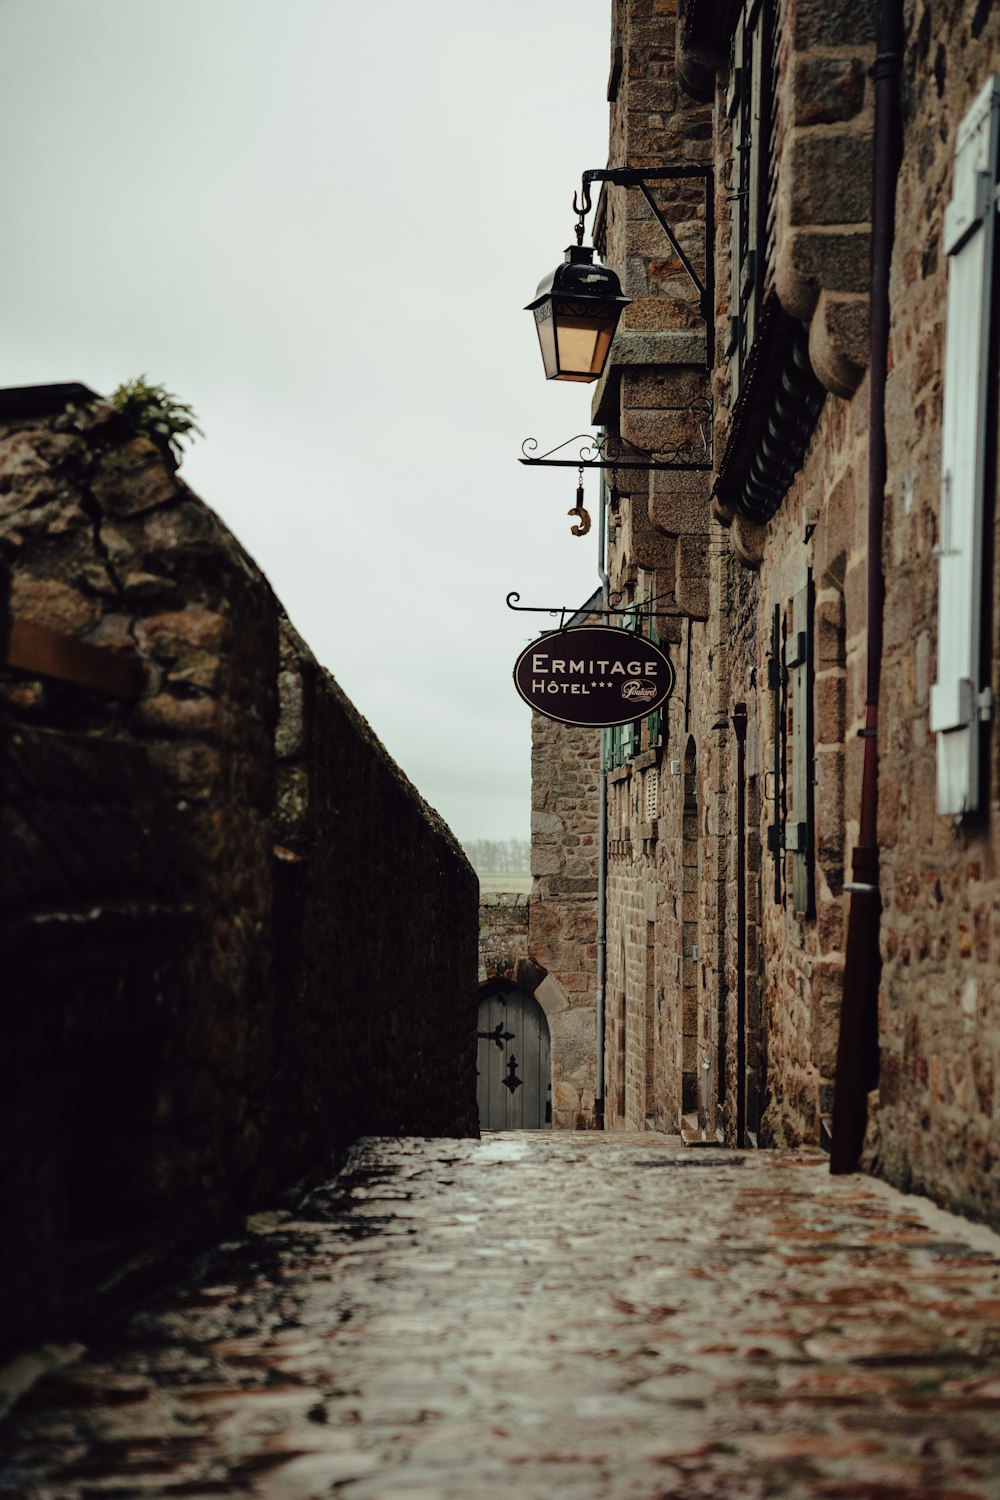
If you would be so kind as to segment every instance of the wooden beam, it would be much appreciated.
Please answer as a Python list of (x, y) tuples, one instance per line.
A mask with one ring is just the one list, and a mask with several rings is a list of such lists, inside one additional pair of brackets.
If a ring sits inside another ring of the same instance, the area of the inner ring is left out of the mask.
[(138, 697), (142, 679), (141, 664), (137, 656), (87, 644), (64, 634), (17, 618), (11, 618), (2, 665), (30, 675), (47, 678), (124, 700), (133, 700)]

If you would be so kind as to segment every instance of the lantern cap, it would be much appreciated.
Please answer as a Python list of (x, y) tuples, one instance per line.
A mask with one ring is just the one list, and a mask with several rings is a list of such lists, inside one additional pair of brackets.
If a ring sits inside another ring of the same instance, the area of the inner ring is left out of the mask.
[(538, 283), (535, 299), (524, 310), (533, 310), (547, 297), (554, 294), (570, 296), (577, 300), (592, 298), (603, 303), (619, 303), (623, 308), (631, 300), (623, 296), (618, 276), (612, 269), (594, 261), (594, 247), (573, 245), (566, 248), (564, 261)]

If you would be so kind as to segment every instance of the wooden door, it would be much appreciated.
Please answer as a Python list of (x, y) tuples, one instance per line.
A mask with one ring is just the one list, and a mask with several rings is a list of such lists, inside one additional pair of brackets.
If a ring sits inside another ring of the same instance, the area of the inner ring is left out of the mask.
[(482, 999), (479, 1006), (478, 1035), (478, 1074), (477, 1095), (481, 1129), (551, 1129), (552, 1112), (549, 1027), (544, 1012), (536, 1000), (526, 992), (511, 986), (497, 990)]

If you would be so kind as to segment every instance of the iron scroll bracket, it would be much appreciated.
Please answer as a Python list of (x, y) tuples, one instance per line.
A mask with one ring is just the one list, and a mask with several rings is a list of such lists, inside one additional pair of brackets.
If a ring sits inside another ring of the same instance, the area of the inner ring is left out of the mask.
[[(711, 430), (712, 404), (708, 398), (701, 398), (678, 410), (697, 423), (699, 441), (687, 440), (665, 446), (656, 453), (652, 453), (609, 433), (578, 433), (536, 457), (538, 441), (530, 436), (522, 441), (520, 463), (530, 466), (563, 467), (604, 470), (673, 471), (710, 470), (712, 466), (711, 453)], [(577, 443), (581, 445), (575, 454), (557, 457)]]
[[(708, 326), (712, 323), (714, 294), (711, 276), (713, 253), (714, 173), (709, 165), (688, 163), (658, 168), (638, 168), (624, 167), (587, 170), (583, 172), (581, 195), (574, 194), (573, 209), (579, 218), (576, 230), (578, 243), (582, 243), (585, 216), (592, 208), (590, 188), (592, 183), (600, 182), (627, 188), (638, 187), (698, 294), (700, 312)], [(706, 278), (702, 281), (650, 191), (650, 184), (701, 179), (705, 187)]]
[[(519, 604), (520, 594), (514, 590), (506, 595), (506, 605), (511, 611), (522, 612), (542, 613), (560, 616), (559, 632), (567, 628), (566, 620), (582, 613), (579, 609), (573, 609), (566, 606), (535, 606)], [(646, 606), (629, 606), (629, 612), (638, 625), (642, 620), (654, 618), (659, 612), (651, 607), (660, 601), (654, 599)], [(622, 616), (624, 606), (620, 605), (606, 609), (592, 608), (585, 611), (587, 617), (613, 618)]]

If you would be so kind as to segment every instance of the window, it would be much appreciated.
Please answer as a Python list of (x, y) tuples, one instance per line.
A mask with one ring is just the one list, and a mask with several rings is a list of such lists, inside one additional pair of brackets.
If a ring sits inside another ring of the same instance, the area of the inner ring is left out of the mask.
[(775, 860), (774, 900), (780, 903), (785, 895), (785, 858), (791, 856), (791, 893), (793, 910), (810, 916), (814, 910), (814, 761), (815, 751), (813, 721), (813, 588), (811, 576), (789, 603), (786, 616), (782, 606), (774, 606), (768, 685), (773, 695), (773, 756), (771, 778), (775, 817), (768, 831), (768, 847)]
[(731, 397), (735, 402), (745, 383), (747, 358), (758, 330), (763, 292), (770, 279), (771, 246), (773, 242), (773, 168), (775, 119), (772, 80), (774, 29), (772, 22), (772, 0), (749, 0), (739, 17), (734, 34), (727, 107), (732, 129), (730, 330), (727, 351), (731, 361)]
[(1000, 76), (991, 76), (957, 131), (953, 196), (945, 214), (944, 248), (949, 260), (943, 412), (937, 680), (931, 690), (930, 728), (937, 736), (937, 811), (958, 817), (978, 810), (982, 800), (980, 760), (981, 721), (991, 713), (990, 689), (984, 685), (981, 647), (985, 503), (990, 394), (991, 360), (996, 358), (991, 339), (991, 296), (994, 268), (995, 205), (1000, 129)]
[[(663, 742), (663, 711), (659, 708), (643, 720), (607, 728), (603, 732), (602, 745), (603, 769), (607, 772), (618, 768), (645, 749), (657, 747)], [(641, 605), (633, 604), (623, 609), (616, 624), (636, 634), (642, 634), (644, 621), (648, 621), (647, 630), (649, 639), (659, 644), (659, 637), (652, 617), (653, 581), (651, 577), (649, 587), (650, 613), (646, 613)], [(645, 741), (643, 745), (642, 725), (644, 721), (646, 726)]]

